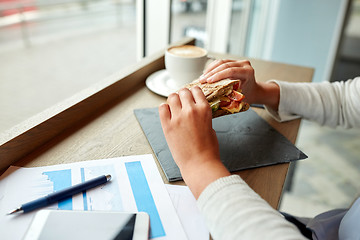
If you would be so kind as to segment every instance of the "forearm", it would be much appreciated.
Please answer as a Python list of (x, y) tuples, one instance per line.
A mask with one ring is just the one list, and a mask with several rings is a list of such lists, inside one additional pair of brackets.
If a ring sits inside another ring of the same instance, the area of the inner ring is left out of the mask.
[[(197, 200), (201, 193), (201, 192), (210, 184), (218, 179), (226, 176), (230, 176), (230, 173), (225, 167), (219, 159), (214, 159), (212, 160), (204, 156), (203, 159), (197, 160), (192, 160), (188, 161), (186, 165), (178, 164), (184, 181), (190, 189)], [(197, 162), (197, 165), (192, 164), (193, 161)], [(197, 159), (201, 156), (196, 156)], [(212, 157), (214, 156), (209, 156)]]

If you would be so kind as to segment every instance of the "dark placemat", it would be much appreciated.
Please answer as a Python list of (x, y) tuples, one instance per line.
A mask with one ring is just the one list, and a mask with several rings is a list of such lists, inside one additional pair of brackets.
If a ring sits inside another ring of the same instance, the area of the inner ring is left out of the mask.
[[(288, 162), (307, 158), (308, 157), (282, 135), (273, 128), (255, 112), (251, 108), (248, 111), (236, 114), (229, 115), (217, 118), (213, 120), (213, 127), (217, 134), (220, 150), (220, 156), (225, 166), (232, 172), (252, 168)], [(145, 109), (138, 109), (134, 110), (135, 115), (141, 126), (166, 176), (169, 181), (176, 181), (182, 179), (179, 169), (173, 159), (162, 130), (158, 112), (158, 108), (149, 108)]]

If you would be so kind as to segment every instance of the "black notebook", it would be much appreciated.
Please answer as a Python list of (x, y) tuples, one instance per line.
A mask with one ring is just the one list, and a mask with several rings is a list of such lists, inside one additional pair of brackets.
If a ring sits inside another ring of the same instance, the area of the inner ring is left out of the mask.
[[(248, 111), (229, 115), (213, 119), (213, 127), (217, 135), (219, 144), (221, 160), (230, 172), (288, 162), (307, 158), (307, 156), (281, 134), (272, 127), (254, 111), (250, 108)], [(138, 109), (134, 110), (135, 115), (141, 126), (166, 176), (169, 181), (176, 181), (182, 179), (179, 169), (173, 159), (162, 130), (158, 112), (158, 108), (149, 108), (145, 109)]]

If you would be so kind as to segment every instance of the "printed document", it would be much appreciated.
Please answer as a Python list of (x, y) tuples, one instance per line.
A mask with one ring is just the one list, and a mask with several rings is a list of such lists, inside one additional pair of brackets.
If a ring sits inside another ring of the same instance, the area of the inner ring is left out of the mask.
[(88, 180), (98, 176), (109, 174), (113, 177), (111, 181), (101, 186), (93, 188), (66, 200), (59, 202), (46, 208), (51, 209), (92, 211), (99, 210), (104, 211), (147, 212), (150, 217), (150, 239), (187, 239), (169, 195), (156, 166), (152, 155), (140, 155), (80, 162), (43, 167), (29, 168), (10, 167), (0, 178), (0, 225), (1, 239), (22, 239), (36, 211), (28, 213), (19, 213), (11, 215), (5, 215), (10, 211), (17, 208), (23, 204), (53, 192)]

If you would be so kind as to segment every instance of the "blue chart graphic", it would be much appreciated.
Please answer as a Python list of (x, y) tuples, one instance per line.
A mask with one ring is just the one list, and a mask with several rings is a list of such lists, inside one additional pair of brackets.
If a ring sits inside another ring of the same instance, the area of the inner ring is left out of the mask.
[[(47, 172), (43, 172), (43, 175), (47, 175), (50, 181), (53, 182), (53, 191), (57, 191), (72, 186), (71, 175), (71, 169), (64, 169), (66, 170), (51, 171)], [(71, 198), (58, 202), (58, 208), (64, 210), (71, 210), (73, 209), (73, 205), (72, 198)]]
[[(83, 198), (84, 210), (86, 211), (88, 210), (87, 197), (86, 191), (85, 191), (81, 194), (83, 194)], [(84, 168), (82, 168), (80, 169), (81, 173), (81, 182), (85, 182), (85, 175)]]
[(158, 212), (151, 192), (142, 167), (141, 162), (138, 161), (134, 162), (126, 162), (125, 165), (128, 175), (130, 183), (133, 193), (137, 207), (138, 211), (147, 212), (150, 217), (150, 238), (153, 238), (165, 236), (165, 232)]
[[(91, 211), (96, 210), (104, 210), (123, 211), (123, 208), (120, 190), (116, 181), (112, 181), (101, 187), (100, 186), (95, 189), (92, 189), (82, 192), (83, 209)], [(66, 170), (59, 170), (43, 172), (42, 174), (46, 176), (53, 186), (53, 191), (58, 191), (72, 186), (72, 175), (74, 172), (78, 173), (78, 170), (64, 169)], [(81, 182), (84, 182), (88, 180), (105, 174), (110, 174), (116, 180), (116, 175), (115, 170), (113, 165), (103, 165), (105, 166), (88, 167), (79, 169), (80, 173)], [(74, 203), (72, 198), (70, 198), (65, 200), (58, 202), (58, 209), (65, 210), (74, 210)], [(101, 201), (94, 201), (94, 199), (99, 199), (99, 195), (101, 197)]]

